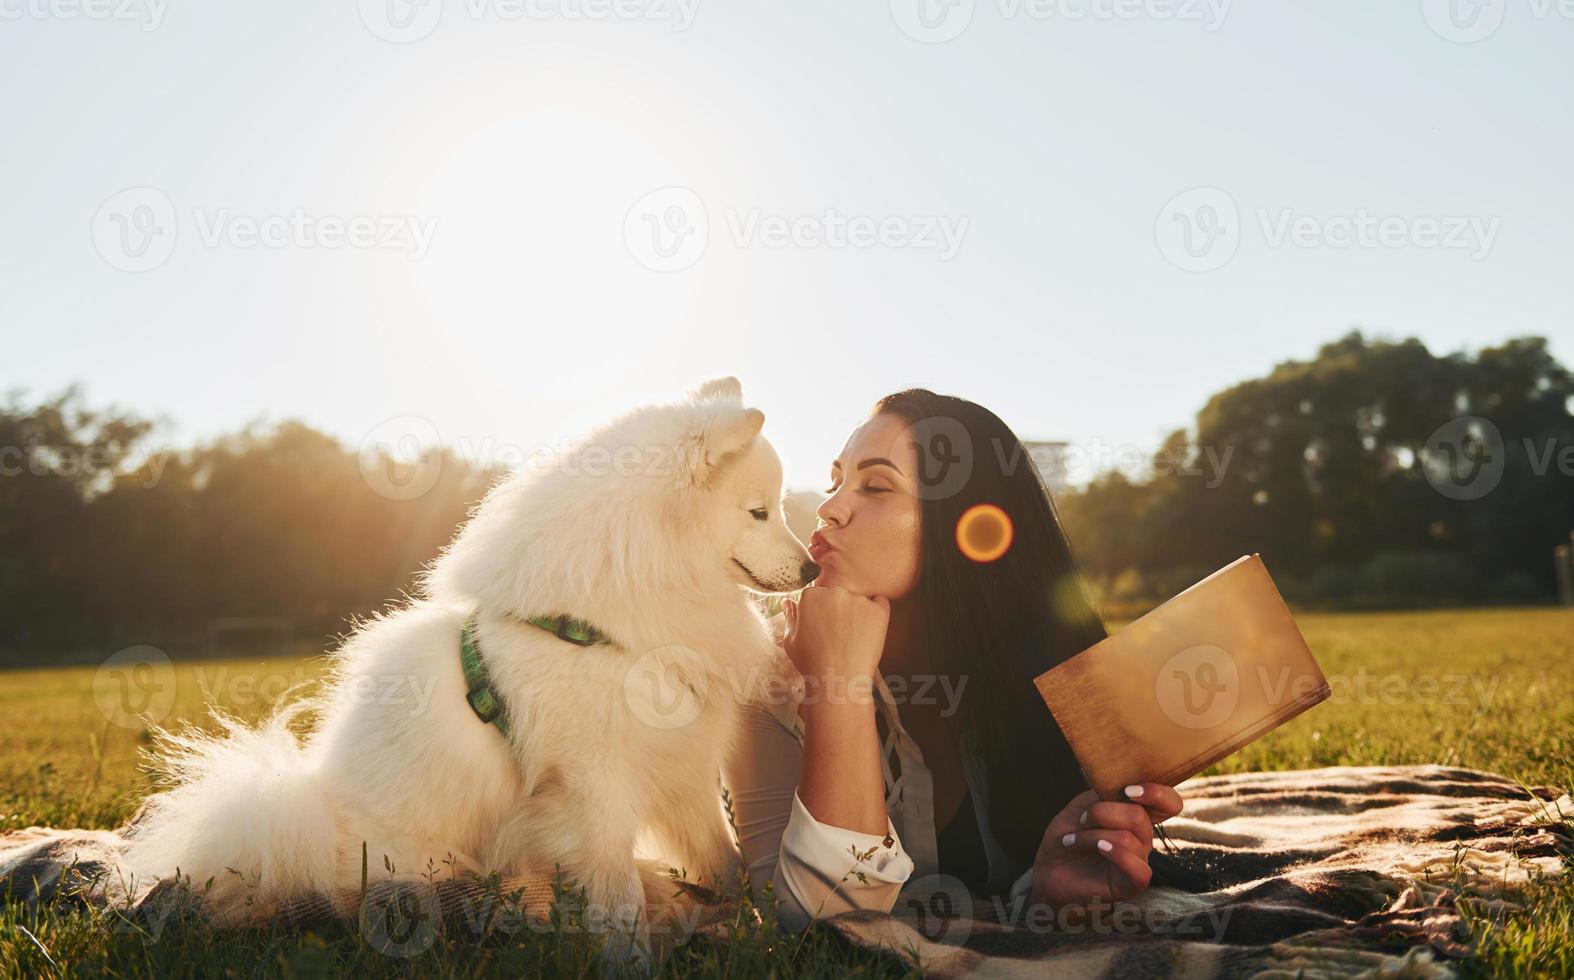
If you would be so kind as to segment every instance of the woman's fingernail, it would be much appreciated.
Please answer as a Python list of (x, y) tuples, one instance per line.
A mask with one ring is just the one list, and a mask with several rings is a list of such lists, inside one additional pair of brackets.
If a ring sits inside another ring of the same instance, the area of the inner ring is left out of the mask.
[(1079, 823), (1084, 826), (1086, 825), (1088, 816), (1088, 810), (1083, 810), (1079, 819)]
[(1143, 793), (1143, 786), (1134, 784), (1125, 787), (1124, 792), (1128, 797), (1134, 799), (1140, 797)]
[(1062, 840), (1063, 846), (1068, 847), (1073, 846), (1076, 837), (1075, 833), (1068, 833), (1063, 836)]
[(1097, 846), (1100, 851), (1107, 853), (1113, 849), (1113, 845), (1108, 841), (1104, 840), (1097, 841)]

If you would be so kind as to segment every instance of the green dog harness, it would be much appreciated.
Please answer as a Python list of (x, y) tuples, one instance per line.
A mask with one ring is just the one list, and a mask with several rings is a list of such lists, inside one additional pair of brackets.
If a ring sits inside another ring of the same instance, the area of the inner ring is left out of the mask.
[[(509, 734), (508, 717), (503, 700), (492, 688), (486, 666), (482, 660), (476, 635), (476, 614), (472, 613), (463, 624), (460, 640), (461, 663), (467, 689), (466, 700), (481, 722), (495, 725), (506, 738)], [(579, 646), (588, 646), (612, 643), (605, 635), (585, 621), (566, 615), (555, 616), (537, 615), (527, 618), (526, 622), (553, 633), (560, 639)]]

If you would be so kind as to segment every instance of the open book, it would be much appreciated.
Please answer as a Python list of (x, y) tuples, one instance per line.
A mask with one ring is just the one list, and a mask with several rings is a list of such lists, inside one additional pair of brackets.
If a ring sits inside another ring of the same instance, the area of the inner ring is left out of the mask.
[(1103, 799), (1123, 799), (1123, 786), (1141, 781), (1175, 785), (1329, 697), (1329, 686), (1257, 553), (1252, 553), (1211, 574), (1111, 636), (1035, 678), (1035, 683), (1093, 787)]

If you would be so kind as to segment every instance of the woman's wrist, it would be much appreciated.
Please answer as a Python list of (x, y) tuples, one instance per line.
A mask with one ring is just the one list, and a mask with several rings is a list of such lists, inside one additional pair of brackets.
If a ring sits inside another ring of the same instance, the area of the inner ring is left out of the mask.
[(814, 697), (807, 694), (797, 707), (800, 715), (809, 731), (856, 730), (874, 723), (875, 707), (872, 699), (840, 697)]
[(816, 820), (837, 827), (877, 835), (886, 833), (889, 820), (886, 810), (874, 703), (842, 698), (826, 698), (800, 703), (799, 711), (804, 723), (804, 753), (798, 793), (805, 807)]
[(801, 675), (804, 681), (802, 700), (803, 708), (816, 710), (827, 707), (857, 706), (872, 709), (875, 703), (875, 683), (873, 674), (846, 672), (838, 668), (829, 668), (824, 670)]

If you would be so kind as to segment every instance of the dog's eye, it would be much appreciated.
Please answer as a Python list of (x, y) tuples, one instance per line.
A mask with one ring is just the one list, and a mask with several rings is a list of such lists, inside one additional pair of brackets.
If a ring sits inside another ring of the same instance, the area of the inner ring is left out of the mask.
[(763, 521), (767, 520), (769, 515), (767, 510), (762, 508), (750, 509), (750, 513), (753, 518), (758, 521)]

